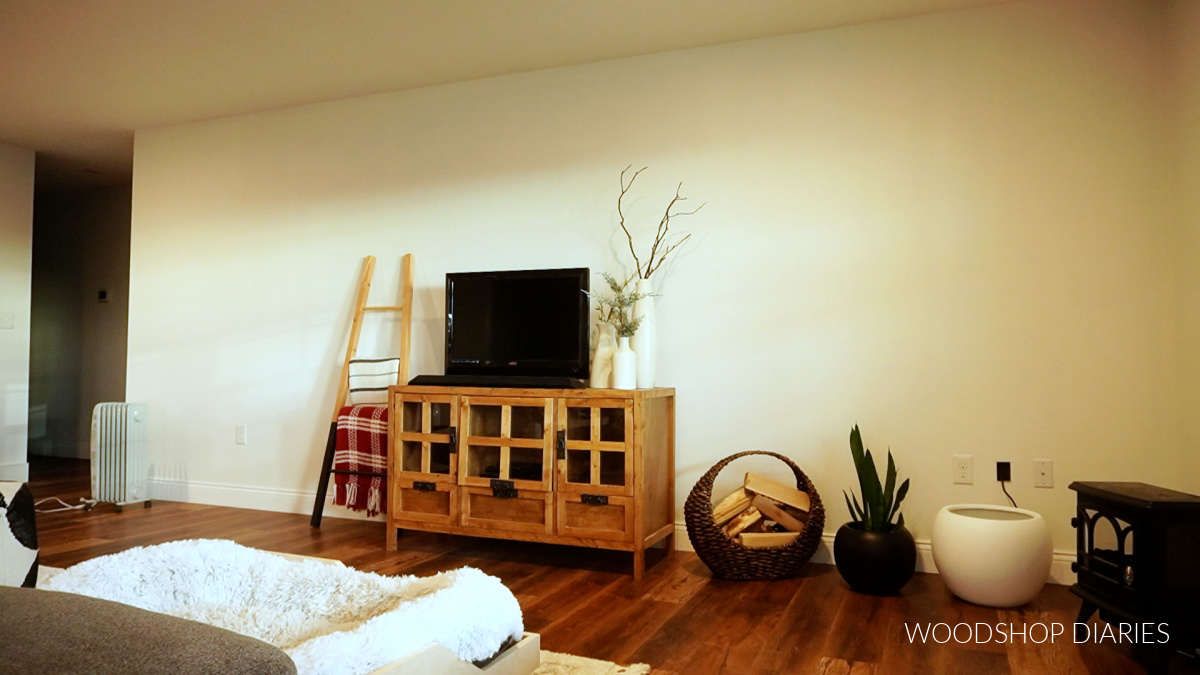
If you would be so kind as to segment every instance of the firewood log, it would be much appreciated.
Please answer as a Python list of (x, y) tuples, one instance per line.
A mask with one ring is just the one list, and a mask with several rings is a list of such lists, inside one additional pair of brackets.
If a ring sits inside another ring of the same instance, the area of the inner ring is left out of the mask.
[(793, 542), (800, 535), (794, 532), (774, 533), (749, 533), (743, 532), (738, 537), (739, 543), (743, 546), (749, 548), (764, 548), (769, 547), (784, 546)]
[(732, 539), (747, 528), (762, 518), (761, 513), (755, 507), (750, 507), (733, 518), (724, 528), (724, 532), (728, 537)]
[(753, 501), (753, 507), (758, 509), (765, 517), (775, 521), (791, 532), (799, 532), (803, 531), (805, 524), (782, 509), (777, 503), (772, 500), (762, 496), (756, 496)]
[(779, 503), (791, 506), (805, 512), (810, 511), (810, 498), (805, 492), (754, 473), (748, 472), (745, 477), (744, 488), (746, 492), (770, 498)]
[(739, 489), (731, 493), (719, 502), (714, 508), (713, 516), (716, 525), (720, 526), (723, 525), (735, 516), (750, 507), (752, 499), (743, 488)]

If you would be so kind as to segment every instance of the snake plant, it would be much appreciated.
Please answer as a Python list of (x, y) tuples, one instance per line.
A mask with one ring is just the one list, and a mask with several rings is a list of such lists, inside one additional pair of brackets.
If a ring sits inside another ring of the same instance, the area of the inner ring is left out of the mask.
[(854, 425), (850, 434), (850, 447), (859, 481), (862, 500), (860, 504), (856, 495), (843, 492), (853, 521), (860, 524), (861, 529), (872, 532), (887, 532), (904, 525), (903, 514), (899, 513), (900, 505), (908, 491), (910, 482), (908, 478), (896, 489), (897, 473), (894, 460), (889, 448), (885, 483), (881, 484), (876, 466), (870, 450), (864, 448), (858, 426)]

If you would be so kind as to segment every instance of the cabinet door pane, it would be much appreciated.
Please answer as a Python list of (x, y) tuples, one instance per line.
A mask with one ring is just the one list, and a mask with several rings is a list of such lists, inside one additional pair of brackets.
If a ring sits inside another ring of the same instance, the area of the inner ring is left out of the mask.
[(501, 437), (501, 407), (490, 405), (470, 405), (470, 428), (469, 432), (471, 436), (497, 438)]
[(590, 423), (591, 413), (591, 407), (568, 407), (566, 414), (566, 432), (568, 440), (582, 440), (586, 441), (591, 439)]
[(542, 448), (524, 448), (514, 447), (510, 449), (509, 479), (520, 480), (541, 481), (543, 477), (543, 466), (544, 458)]
[(600, 416), (600, 441), (621, 443), (625, 442), (625, 412), (623, 408), (600, 408), (599, 412)]
[(404, 432), (410, 432), (419, 433), (422, 431), (421, 427), (422, 417), (422, 403), (414, 401), (407, 401), (402, 403), (402, 423), (401, 430)]
[(545, 435), (544, 424), (545, 408), (541, 406), (534, 407), (530, 406), (515, 406), (511, 406), (510, 438), (523, 439), (542, 439)]
[(591, 477), (591, 452), (584, 450), (567, 450), (567, 461), (566, 480), (572, 483), (589, 484)]
[(447, 475), (451, 473), (452, 468), (451, 463), (451, 446), (447, 443), (430, 443), (430, 473)]
[(422, 448), (422, 443), (414, 441), (402, 441), (402, 470), (408, 472), (421, 472)]
[(450, 426), (452, 426), (451, 411), (451, 407), (449, 403), (439, 403), (435, 402), (430, 404), (430, 408), (431, 416), (429, 433), (446, 433)]
[(625, 485), (625, 468), (626, 457), (624, 452), (600, 451), (600, 483), (604, 485), (621, 486)]
[(468, 477), (493, 479), (500, 478), (500, 462), (501, 452), (500, 447), (471, 445), (468, 449), (467, 472)]

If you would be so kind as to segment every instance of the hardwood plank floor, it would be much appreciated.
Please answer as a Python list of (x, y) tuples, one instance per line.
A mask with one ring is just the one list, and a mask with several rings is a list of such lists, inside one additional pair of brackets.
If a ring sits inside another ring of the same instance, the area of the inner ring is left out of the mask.
[[(1048, 585), (1030, 605), (1010, 611), (978, 607), (955, 599), (936, 575), (918, 574), (897, 597), (879, 598), (851, 592), (831, 565), (809, 564), (797, 579), (769, 582), (716, 581), (694, 554), (650, 552), (646, 576), (637, 583), (631, 578), (629, 553), (411, 532), (403, 534), (398, 552), (385, 551), (383, 523), (327, 518), (319, 530), (309, 527), (309, 516), (160, 501), (150, 508), (130, 507), (117, 514), (112, 506), (37, 515), (42, 564), (61, 567), (131, 547), (189, 538), (222, 538), (269, 550), (334, 558), (358, 569), (383, 574), (429, 574), (470, 564), (503, 580), (521, 602), (527, 630), (540, 633), (544, 649), (627, 663), (644, 662), (654, 666), (654, 675), (740, 673), (1072, 673), (1117, 674), (1146, 672), (1135, 660), (1140, 654), (1128, 645), (1073, 643), (1069, 632), (1080, 602), (1062, 586)], [(911, 627), (937, 622), (1000, 625), (1062, 624), (1068, 631), (1051, 642), (939, 644), (909, 640)], [(37, 499), (55, 496), (73, 504), (90, 493), (87, 461), (31, 459), (31, 486)], [(1170, 673), (1200, 673), (1194, 660), (1176, 655)]]

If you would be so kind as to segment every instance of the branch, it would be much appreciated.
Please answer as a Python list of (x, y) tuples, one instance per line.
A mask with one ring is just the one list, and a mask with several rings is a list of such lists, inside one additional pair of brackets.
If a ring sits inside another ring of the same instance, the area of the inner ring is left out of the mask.
[[(633, 166), (629, 164), (621, 173), (621, 191), (618, 200), (618, 212), (620, 220), (620, 225), (627, 237), (631, 253), (635, 261), (635, 268), (637, 276), (642, 277), (641, 266), (634, 248), (634, 243), (631, 234), (625, 224), (623, 212), (621, 206), (622, 199), (631, 187), (636, 178), (641, 172), (645, 171), (647, 167), (643, 167), (635, 172), (627, 185), (624, 180), (625, 173)], [(648, 278), (649, 273), (645, 274)]]
[[(695, 214), (706, 205), (706, 201), (692, 211), (680, 212), (672, 214), (671, 209), (679, 202), (688, 199), (679, 195), (682, 183), (677, 186), (677, 192), (668, 205), (660, 222), (647, 264), (644, 278), (648, 278), (660, 267), (668, 255), (691, 236), (690, 233), (674, 244), (667, 246), (659, 253), (659, 247), (665, 245), (669, 235), (669, 222), (671, 217), (686, 216)], [(656, 264), (656, 254), (658, 255)]]
[[(646, 276), (647, 278), (662, 265), (668, 255), (690, 238), (691, 234), (689, 233), (680, 240), (666, 249), (663, 253), (654, 267), (647, 272)], [(687, 214), (677, 214), (680, 215), (691, 215), (694, 211)]]
[(676, 194), (669, 203), (660, 222), (656, 231), (656, 236), (651, 248), (649, 259), (647, 263), (647, 269), (652, 265), (657, 250), (659, 246), (665, 239), (669, 226), (670, 210), (679, 200), (687, 198), (680, 197), (679, 193), (682, 185), (682, 181), (677, 187)]

